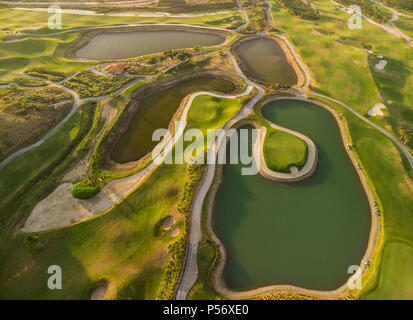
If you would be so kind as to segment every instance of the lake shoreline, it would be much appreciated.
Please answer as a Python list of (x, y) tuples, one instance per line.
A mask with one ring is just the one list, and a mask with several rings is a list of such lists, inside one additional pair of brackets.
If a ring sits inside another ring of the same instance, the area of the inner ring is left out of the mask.
[[(278, 293), (285, 292), (302, 294), (322, 299), (350, 298), (350, 291), (347, 284), (354, 275), (350, 277), (348, 281), (335, 290), (326, 291), (320, 290), (314, 290), (292, 285), (281, 284), (265, 286), (250, 290), (242, 291), (233, 290), (227, 286), (224, 277), (224, 269), (227, 262), (227, 255), (225, 246), (215, 232), (213, 226), (216, 198), (219, 188), (223, 181), (223, 165), (219, 165), (216, 170), (214, 181), (209, 191), (211, 195), (207, 204), (207, 229), (213, 241), (219, 245), (219, 255), (217, 263), (211, 274), (212, 286), (220, 294), (231, 299), (246, 299), (276, 292)], [(280, 100), (296, 100), (311, 103), (328, 111), (334, 118), (339, 129), (343, 145), (350, 160), (357, 173), (362, 186), (365, 192), (370, 207), (371, 219), (371, 223), (367, 248), (361, 262), (361, 273), (363, 276), (368, 269), (363, 263), (365, 261), (371, 261), (374, 255), (377, 246), (380, 229), (380, 218), (374, 214), (374, 207), (375, 199), (372, 191), (367, 179), (362, 171), (357, 169), (357, 159), (346, 146), (350, 141), (344, 125), (337, 112), (332, 108), (316, 100), (297, 97), (294, 98), (288, 97), (270, 97), (266, 99), (259, 105), (261, 109), (270, 102)]]

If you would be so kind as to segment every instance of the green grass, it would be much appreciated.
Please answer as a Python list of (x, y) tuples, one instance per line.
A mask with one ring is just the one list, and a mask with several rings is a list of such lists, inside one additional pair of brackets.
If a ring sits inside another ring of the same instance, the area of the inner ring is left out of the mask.
[[(43, 173), (51, 168), (59, 162), (67, 153), (70, 149), (87, 129), (92, 118), (91, 111), (91, 107), (84, 107), (82, 110), (76, 113), (56, 132), (40, 146), (19, 156), (0, 171), (0, 207), (6, 203), (15, 193), (26, 185), (30, 185)], [(73, 135), (74, 128), (79, 134)], [(0, 218), (4, 219), (3, 214)]]
[(216, 246), (207, 241), (204, 241), (199, 244), (198, 251), (197, 262), (198, 260), (198, 269), (199, 275), (197, 280), (194, 285), (191, 289), (188, 294), (188, 300), (216, 300), (222, 298), (214, 291), (209, 283), (209, 278), (211, 265), (212, 265), (217, 257), (218, 252)]
[[(175, 23), (196, 24), (214, 27), (227, 28), (231, 27), (233, 23), (242, 21), (241, 15), (238, 10), (224, 10), (228, 13), (213, 15), (208, 15), (197, 17), (119, 17), (111, 16), (110, 18), (103, 16), (80, 15), (64, 13), (62, 17), (62, 30), (66, 30), (76, 28), (81, 28), (113, 25), (147, 23)], [(50, 14), (46, 12), (25, 11), (10, 9), (0, 9), (0, 19), (2, 22), (2, 30), (9, 29), (16, 31), (25, 31), (29, 33), (43, 34), (57, 32), (60, 30), (50, 30), (47, 25)], [(33, 31), (33, 27), (39, 28)]]
[[(300, 20), (289, 15), (282, 9), (274, 5), (272, 12), (274, 24), (284, 30), (305, 63), (310, 69), (315, 81), (314, 89), (344, 102), (362, 114), (366, 113), (372, 105), (385, 99), (396, 101), (397, 108), (388, 108), (389, 116), (382, 119), (370, 117), (371, 120), (390, 130), (399, 124), (412, 124), (411, 112), (413, 85), (412, 77), (413, 63), (411, 49), (403, 42), (386, 33), (379, 28), (363, 21), (362, 30), (351, 30), (346, 26), (349, 15), (339, 10), (328, 0), (314, 0), (313, 2), (322, 14), (317, 23)], [(396, 240), (411, 243), (413, 239), (413, 174), (408, 165), (406, 160), (390, 140), (340, 107), (332, 104), (347, 119), (349, 131), (355, 147), (353, 149), (357, 154), (369, 179), (372, 183), (382, 209), (382, 215), (384, 226), (384, 245)], [(388, 267), (394, 257), (389, 249), (382, 257), (378, 251), (367, 275), (362, 292), (353, 292), (354, 297), (367, 298), (387, 298), (398, 290), (398, 283), (409, 283), (413, 277), (413, 269), (406, 268), (413, 260), (409, 250), (399, 250), (398, 259), (404, 264), (394, 264), (393, 269)], [(383, 73), (374, 73), (370, 68), (367, 51), (362, 50), (362, 43), (373, 46), (374, 55), (384, 55), (389, 62)], [(377, 265), (379, 272), (372, 273)], [(398, 281), (390, 281), (397, 276)]]
[(264, 144), (264, 156), (268, 168), (274, 171), (289, 173), (291, 165), (301, 169), (306, 162), (308, 149), (306, 143), (299, 138), (288, 133), (280, 131), (270, 130), (272, 131), (267, 132)]
[(205, 131), (207, 129), (215, 129), (222, 126), (240, 110), (241, 106), (239, 99), (230, 99), (218, 98), (207, 95), (201, 95), (195, 98), (188, 113), (188, 129), (193, 128), (198, 128)]
[[(110, 282), (109, 298), (138, 299), (155, 299), (163, 273), (163, 269), (169, 257), (167, 246), (172, 240), (168, 234), (158, 235), (155, 231), (158, 223), (167, 215), (176, 214), (176, 204), (180, 197), (185, 174), (185, 166), (163, 165), (135, 192), (107, 214), (69, 228), (39, 234), (37, 242), (29, 241), (23, 233), (7, 239), (7, 244), (1, 252), (0, 278), (1, 282), (0, 297), (12, 299), (89, 299), (92, 285), (103, 278)], [(64, 271), (62, 290), (48, 290), (47, 285), (47, 267), (53, 264), (59, 265)], [(182, 222), (178, 218), (177, 225), (180, 226)]]
[(64, 82), (63, 85), (75, 91), (81, 98), (92, 97), (97, 97), (107, 95), (120, 89), (123, 85), (135, 79), (133, 77), (117, 76), (105, 76), (96, 74), (91, 71), (87, 70), (80, 73), (74, 77), (69, 80)]
[(399, 19), (394, 22), (395, 25), (403, 32), (410, 37), (413, 38), (413, 19), (401, 16), (400, 15)]
[[(70, 33), (54, 36), (48, 36), (44, 35), (57, 31), (48, 29), (47, 22), (50, 15), (46, 12), (38, 12), (9, 9), (0, 9), (0, 19), (2, 22), (2, 30), (10, 29), (14, 31), (33, 33), (41, 36), (30, 36), (30, 40), (13, 43), (8, 43), (0, 42), (0, 76), (12, 75), (17, 76), (19, 72), (25, 69), (39, 68), (57, 72), (70, 73), (77, 71), (81, 68), (87, 67), (94, 64), (91, 62), (84, 62), (66, 59), (64, 53), (77, 38), (80, 33)], [(203, 25), (212, 27), (225, 28), (231, 27), (233, 24), (242, 23), (242, 18), (239, 11), (229, 10), (227, 14), (209, 15), (193, 18), (175, 18), (161, 17), (157, 18), (149, 17), (115, 17), (93, 16), (70, 14), (63, 14), (62, 31), (77, 28), (96, 27), (100, 26), (130, 24), (145, 23), (180, 23), (198, 25)], [(40, 27), (40, 29), (30, 29), (34, 27)]]
[[(412, 245), (397, 241), (393, 241), (388, 243), (384, 249), (383, 256), (383, 261), (379, 277), (377, 289), (367, 296), (368, 299), (382, 299), (389, 300), (402, 299), (411, 300), (413, 295), (413, 279), (411, 276), (411, 271), (413, 268), (413, 249)], [(402, 276), (405, 274), (410, 276)]]

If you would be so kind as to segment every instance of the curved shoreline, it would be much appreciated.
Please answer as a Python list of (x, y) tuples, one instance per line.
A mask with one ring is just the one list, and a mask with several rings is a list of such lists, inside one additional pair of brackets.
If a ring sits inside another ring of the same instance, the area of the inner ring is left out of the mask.
[[(209, 77), (212, 79), (222, 79), (234, 83), (233, 79), (230, 78), (213, 71), (206, 71), (187, 75), (183, 77), (172, 79), (171, 81), (164, 83), (159, 86), (159, 81), (148, 85), (139, 96), (131, 105), (128, 109), (123, 111), (120, 115), (120, 117), (125, 117), (115, 122), (119, 125), (112, 132), (108, 132), (108, 135), (112, 134), (111, 138), (102, 146), (101, 167), (107, 170), (119, 172), (127, 172), (143, 165), (149, 161), (154, 150), (150, 151), (138, 159), (122, 163), (114, 161), (111, 156), (113, 151), (122, 137), (127, 131), (139, 111), (139, 107), (148, 99), (153, 95), (188, 81), (191, 80), (204, 77)], [(170, 132), (174, 132), (175, 128), (175, 120), (181, 113), (186, 104), (187, 97), (184, 97), (177, 108), (169, 123), (167, 128)], [(153, 149), (157, 148), (165, 141), (161, 140)], [(235, 90), (240, 89), (234, 84)]]
[[(62, 184), (44, 199), (37, 204), (27, 219), (21, 232), (35, 232), (68, 227), (94, 217), (102, 215), (109, 211), (112, 207), (121, 203), (156, 169), (167, 155), (172, 149), (177, 141), (182, 135), (186, 127), (187, 115), (194, 99), (200, 95), (208, 95), (219, 98), (233, 99), (251, 94), (252, 86), (248, 86), (243, 93), (235, 95), (218, 94), (205, 91), (200, 91), (192, 93), (187, 99), (180, 117), (181, 121), (172, 138), (167, 141), (162, 141), (153, 149), (159, 151), (148, 165), (138, 172), (130, 176), (112, 181), (103, 188), (100, 193), (91, 199), (85, 200), (74, 198), (71, 193), (71, 184)], [(65, 221), (60, 217), (45, 215), (45, 209), (48, 212), (57, 212), (73, 210), (77, 215), (69, 215)], [(66, 201), (57, 203), (52, 202), (53, 197), (58, 195), (59, 199), (66, 197)], [(59, 209), (59, 205), (64, 207)], [(52, 216), (55, 220), (51, 221)]]
[(380, 228), (380, 218), (374, 214), (374, 207), (375, 199), (372, 191), (363, 172), (357, 168), (357, 160), (354, 154), (345, 147), (349, 142), (349, 138), (342, 122), (335, 110), (328, 106), (318, 101), (301, 97), (292, 98), (290, 97), (280, 97), (272, 101), (279, 100), (297, 100), (311, 103), (323, 108), (332, 114), (338, 125), (343, 145), (358, 175), (369, 202), (371, 217), (371, 225), (368, 244), (366, 251), (363, 257), (359, 271), (353, 275), (349, 277), (348, 281), (335, 290), (328, 291), (314, 290), (286, 284), (272, 285), (246, 291), (234, 291), (227, 287), (224, 280), (223, 273), (227, 258), (225, 246), (215, 233), (212, 226), (213, 208), (217, 191), (219, 186), (222, 181), (222, 166), (217, 172), (217, 183), (213, 184), (211, 190), (212, 196), (208, 208), (207, 227), (213, 241), (219, 245), (219, 250), (220, 254), (218, 262), (215, 268), (212, 272), (212, 283), (214, 288), (222, 295), (231, 299), (245, 299), (276, 292), (287, 292), (309, 295), (324, 299), (331, 299), (344, 298), (348, 296), (350, 291), (348, 287), (348, 283), (359, 277), (364, 275), (367, 269), (366, 263), (372, 260), (378, 239)]
[[(97, 29), (90, 30), (78, 37), (69, 48), (65, 51), (64, 55), (68, 58), (77, 61), (95, 62), (110, 61), (123, 61), (156, 54), (161, 54), (163, 51), (135, 56), (127, 58), (90, 59), (82, 58), (76, 56), (77, 52), (89, 44), (91, 40), (97, 36), (104, 34), (115, 34), (120, 33), (141, 32), (174, 31), (189, 32), (203, 34), (209, 34), (221, 36), (224, 40), (216, 45), (206, 46), (202, 46), (207, 49), (227, 45), (231, 40), (232, 33), (231, 30), (208, 27), (203, 27), (195, 25), (191, 26), (179, 24), (139, 24), (141, 25), (127, 26), (111, 26), (110, 28), (94, 27)], [(176, 50), (190, 49), (191, 47), (187, 48), (179, 48)]]

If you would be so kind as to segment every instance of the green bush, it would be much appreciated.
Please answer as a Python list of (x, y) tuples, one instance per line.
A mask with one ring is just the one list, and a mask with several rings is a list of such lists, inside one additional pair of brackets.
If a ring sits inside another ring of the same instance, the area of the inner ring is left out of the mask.
[(71, 191), (73, 196), (80, 199), (88, 199), (93, 197), (100, 192), (101, 188), (99, 185), (89, 180), (85, 180), (87, 181), (81, 181), (77, 183), (73, 186)]

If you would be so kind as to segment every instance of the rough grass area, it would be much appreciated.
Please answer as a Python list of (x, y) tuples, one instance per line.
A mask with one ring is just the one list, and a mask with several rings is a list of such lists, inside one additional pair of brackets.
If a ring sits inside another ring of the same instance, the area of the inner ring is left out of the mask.
[(10, 87), (8, 88), (0, 88), (0, 160), (4, 158), (11, 153), (37, 141), (62, 120), (72, 107), (73, 103), (73, 99), (71, 95), (59, 88), (54, 87), (50, 87), (39, 89), (28, 89), (26, 90)]
[(134, 79), (130, 77), (120, 76), (105, 76), (96, 74), (91, 71), (87, 70), (82, 72), (69, 80), (64, 82), (63, 85), (74, 90), (82, 98), (91, 97), (95, 97), (107, 95), (119, 89), (128, 82), (132, 81)]
[(303, 19), (312, 20), (316, 20), (319, 18), (319, 14), (317, 10), (312, 8), (309, 3), (310, 2), (299, 0), (277, 0), (279, 4), (285, 8), (290, 14), (294, 15)]
[(27, 70), (26, 72), (27, 74), (32, 76), (44, 78), (49, 80), (55, 82), (61, 81), (68, 77), (68, 74), (62, 72), (56, 71), (52, 71), (40, 68), (33, 68), (35, 69)]
[[(274, 24), (284, 30), (305, 63), (310, 69), (315, 82), (312, 88), (346, 103), (363, 115), (376, 103), (382, 101), (381, 92), (377, 87), (383, 87), (387, 93), (401, 101), (407, 106), (413, 105), (413, 86), (412, 75), (404, 70), (412, 70), (413, 64), (411, 49), (402, 41), (388, 34), (379, 28), (364, 21), (362, 30), (349, 30), (346, 26), (349, 15), (338, 9), (328, 0), (313, 0), (314, 5), (323, 13), (317, 23), (298, 19), (288, 14), (272, 0), (273, 6), (272, 15)], [(346, 117), (353, 144), (367, 175), (372, 182), (383, 209), (383, 216), (385, 235), (385, 244), (398, 239), (411, 243), (413, 231), (413, 183), (411, 170), (395, 145), (376, 130), (363, 123), (340, 107), (333, 104), (336, 109)], [(411, 256), (400, 250), (397, 254), (378, 256), (371, 263), (370, 272), (363, 283), (365, 287), (360, 296), (360, 291), (353, 293), (355, 297), (368, 298), (387, 298), (381, 293), (397, 291), (398, 284), (392, 281), (379, 281), (379, 276), (386, 268), (388, 258), (413, 261)], [(395, 77), (393, 81), (389, 78), (385, 81), (372, 75), (368, 59), (368, 54), (363, 48), (362, 43), (371, 45), (375, 55), (382, 55), (390, 62), (385, 69), (385, 73), (394, 73)], [(413, 272), (405, 270), (404, 264), (395, 264), (393, 271), (402, 282), (408, 283), (413, 277)], [(372, 117), (370, 120), (381, 123), (387, 129), (392, 129), (389, 120), (398, 121), (393, 115), (398, 109), (389, 108), (389, 117), (379, 120)], [(397, 115), (406, 122), (413, 123), (410, 113), (411, 108), (406, 108)], [(379, 272), (375, 274), (373, 266), (378, 266)]]
[(349, 7), (353, 5), (357, 5), (360, 6), (363, 14), (371, 18), (377, 22), (382, 23), (383, 23), (390, 19), (392, 15), (390, 11), (380, 6), (373, 3), (368, 0), (337, 0), (335, 1), (348, 7)]
[(285, 132), (272, 130), (267, 133), (264, 143), (264, 156), (268, 168), (274, 171), (290, 173), (290, 166), (294, 166), (300, 169), (303, 167), (307, 159), (308, 148), (305, 142), (299, 138)]
[(67, 165), (66, 161), (71, 151), (87, 132), (92, 121), (94, 106), (92, 103), (84, 106), (77, 112), (60, 128), (40, 146), (19, 156), (11, 162), (0, 171), (0, 237), (2, 240), (2, 244), (6, 245), (7, 241), (3, 241), (2, 236), (6, 233), (13, 232), (14, 228), (20, 229), (23, 225), (24, 219), (30, 212), (30, 208), (51, 192), (58, 181), (56, 177), (62, 168)]
[[(34, 237), (20, 234), (2, 241), (0, 276), (0, 298), (39, 299), (89, 299), (94, 283), (104, 278), (110, 283), (107, 293), (107, 299), (155, 299), (162, 278), (165, 266), (170, 257), (168, 245), (180, 240), (180, 237), (172, 239), (168, 233), (160, 234), (156, 232), (159, 222), (169, 215), (174, 215), (178, 226), (183, 225), (182, 216), (176, 211), (176, 206), (181, 196), (186, 173), (185, 166), (179, 165), (163, 165), (136, 191), (108, 214), (72, 227), (38, 234)], [(62, 290), (49, 290), (45, 284), (48, 278), (47, 267), (53, 264), (59, 265), (65, 273)]]

